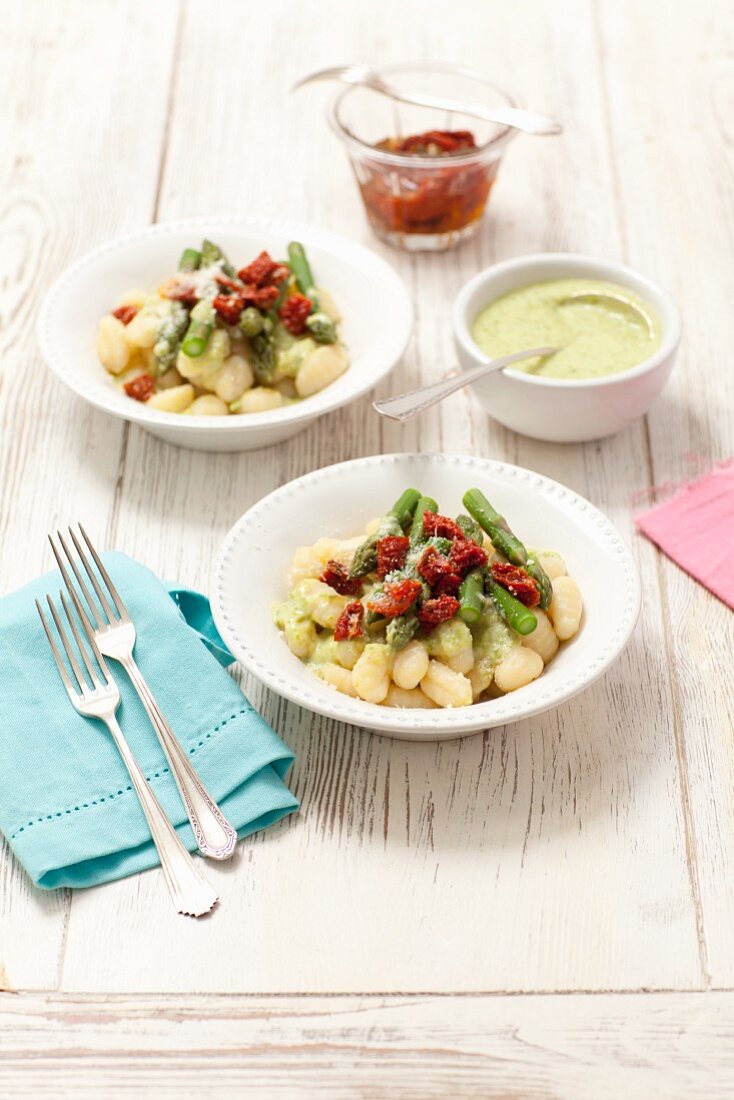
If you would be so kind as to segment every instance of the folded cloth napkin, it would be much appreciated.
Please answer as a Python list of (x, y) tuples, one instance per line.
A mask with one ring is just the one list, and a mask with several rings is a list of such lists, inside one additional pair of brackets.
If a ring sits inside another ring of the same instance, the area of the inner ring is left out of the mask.
[(674, 561), (730, 607), (734, 608), (734, 475), (734, 462), (728, 462), (703, 477), (686, 485), (670, 499), (636, 516), (635, 521), (642, 532), (653, 541)]
[[(0, 828), (33, 881), (42, 888), (92, 886), (146, 869), (159, 863), (148, 827), (124, 766), (104, 725), (78, 715), (67, 698), (33, 601), (57, 594), (63, 583), (56, 570), (0, 600)], [(294, 756), (252, 707), (222, 665), (233, 660), (215, 629), (205, 597), (186, 589), (168, 589), (149, 570), (121, 553), (106, 553), (102, 558), (137, 628), (136, 658), (162, 709), (205, 784), (241, 837), (267, 826), (299, 807), (283, 780)], [(110, 668), (122, 694), (117, 718), (138, 762), (186, 847), (193, 851), (196, 845), (178, 791), (147, 715), (121, 667), (110, 660)]]

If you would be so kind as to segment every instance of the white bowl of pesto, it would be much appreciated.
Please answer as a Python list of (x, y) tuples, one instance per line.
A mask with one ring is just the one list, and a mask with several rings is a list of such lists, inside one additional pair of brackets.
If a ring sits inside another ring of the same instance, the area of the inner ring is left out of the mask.
[[(335, 720), (400, 739), (430, 741), (454, 738), (527, 719), (563, 704), (606, 672), (623, 650), (634, 629), (640, 609), (640, 582), (633, 556), (608, 518), (569, 488), (527, 469), (471, 456), (435, 454), (391, 454), (362, 458), (319, 469), (280, 487), (252, 506), (230, 530), (216, 558), (211, 587), (212, 609), (220, 633), (238, 660), (269, 689), (301, 706)], [(412, 709), (416, 704), (384, 705), (348, 695), (317, 675), (319, 655), (304, 661), (291, 651), (274, 620), (274, 611), (290, 594), (296, 548), (315, 551), (318, 540), (350, 540), (390, 506), (409, 486), (435, 498), (441, 513), (451, 517), (463, 511), (462, 498), (469, 487), (479, 488), (508, 519), (516, 533), (541, 555), (546, 547), (560, 555), (583, 595), (583, 615), (578, 633), (561, 647), (539, 677), (516, 690), (475, 704)]]
[[(46, 295), (38, 323), (38, 339), (47, 365), (76, 395), (105, 413), (137, 424), (159, 438), (187, 448), (212, 451), (242, 451), (282, 442), (314, 422), (321, 416), (351, 402), (372, 389), (400, 360), (412, 332), (412, 304), (402, 280), (384, 260), (360, 244), (315, 226), (278, 219), (216, 216), (200, 217), (153, 225), (107, 242), (83, 257), (62, 274)], [(189, 415), (153, 407), (146, 401), (132, 400), (102, 366), (95, 344), (99, 321), (133, 286), (144, 289), (158, 286), (175, 267), (181, 252), (205, 236), (213, 240), (236, 262), (247, 262), (266, 249), (275, 259), (285, 255), (289, 240), (302, 242), (310, 258), (315, 278), (332, 294), (341, 315), (340, 334), (350, 364), (341, 376), (314, 395), (267, 410), (228, 415)]]
[[(519, 433), (554, 442), (583, 442), (616, 433), (644, 414), (665, 384), (673, 365), (681, 334), (681, 317), (672, 298), (647, 278), (620, 264), (577, 254), (551, 253), (525, 256), (502, 262), (479, 273), (464, 286), (454, 302), (452, 318), (457, 352), (462, 369), (470, 369), (491, 358), (532, 347), (556, 346), (558, 353), (541, 361), (532, 360), (485, 377), (471, 387), (490, 416)], [(640, 313), (603, 295), (616, 294), (639, 306), (651, 321), (651, 330)]]

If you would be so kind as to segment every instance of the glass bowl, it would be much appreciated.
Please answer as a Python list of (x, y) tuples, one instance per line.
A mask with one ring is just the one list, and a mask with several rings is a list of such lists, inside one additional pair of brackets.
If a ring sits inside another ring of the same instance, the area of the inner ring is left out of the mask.
[[(396, 247), (411, 251), (442, 251), (453, 247), (475, 233), (481, 221), (505, 148), (518, 131), (462, 114), (400, 103), (361, 85), (340, 90), (327, 111), (330, 124), (345, 146), (355, 174), (370, 225), (379, 238)], [(451, 64), (424, 62), (386, 66), (379, 71), (399, 89), (493, 105), (517, 106), (513, 98), (475, 71)], [(477, 148), (440, 156), (387, 151), (376, 146), (388, 138), (402, 138), (435, 130), (472, 131)]]

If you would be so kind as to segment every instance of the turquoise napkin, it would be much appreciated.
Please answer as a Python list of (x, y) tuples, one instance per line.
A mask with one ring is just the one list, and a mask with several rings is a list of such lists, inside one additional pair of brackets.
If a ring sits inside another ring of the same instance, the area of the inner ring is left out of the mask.
[[(93, 886), (149, 868), (159, 863), (147, 824), (121, 760), (105, 727), (76, 713), (68, 700), (37, 615), (33, 599), (58, 594), (62, 581), (56, 570), (0, 599), (0, 829), (32, 880), (42, 888)], [(137, 627), (136, 659), (179, 740), (188, 751), (203, 782), (241, 837), (270, 825), (299, 806), (282, 780), (294, 756), (257, 713), (222, 666), (234, 660), (216, 631), (206, 599), (198, 593), (163, 585), (150, 570), (120, 553), (104, 553), (103, 560)], [(148, 717), (120, 666), (109, 662), (122, 696), (117, 718), (151, 786), (188, 850), (195, 850), (194, 838), (177, 790)]]

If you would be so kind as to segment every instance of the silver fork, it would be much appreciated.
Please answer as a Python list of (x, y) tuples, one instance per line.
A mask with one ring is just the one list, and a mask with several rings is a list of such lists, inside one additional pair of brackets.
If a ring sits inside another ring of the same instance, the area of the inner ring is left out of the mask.
[[(79, 529), (107, 590), (108, 598), (73, 530), (69, 527), (69, 533), (81, 563), (96, 594), (105, 619), (100, 615), (77, 563), (61, 533), (57, 531), (57, 538), (76, 579), (94, 625), (94, 639), (101, 653), (119, 662), (127, 673), (153, 725), (184, 804), (199, 849), (205, 856), (223, 861), (233, 854), (237, 839), (236, 831), (226, 818), (199, 778), (156, 701), (133, 656), (136, 639), (135, 627), (119, 594), (83, 527), (79, 523)], [(53, 539), (48, 537), (67, 589), (80, 616), (85, 613), (76, 589)]]
[(96, 664), (90, 658), (81, 638), (70, 607), (63, 594), (59, 593), (64, 610), (80, 656), (88, 673), (89, 682), (85, 677), (52, 599), (47, 597), (48, 605), (76, 682), (75, 686), (65, 666), (39, 601), (35, 601), (51, 650), (71, 703), (80, 714), (105, 723), (124, 762), (146, 818), (157, 850), (168, 887), (179, 913), (197, 917), (209, 912), (218, 900), (217, 894), (201, 874), (189, 853), (184, 847), (147, 782), (129, 747), (115, 716), (120, 700), (120, 693), (95, 642), (91, 625), (83, 611), (80, 615), (82, 625), (90, 645)]

